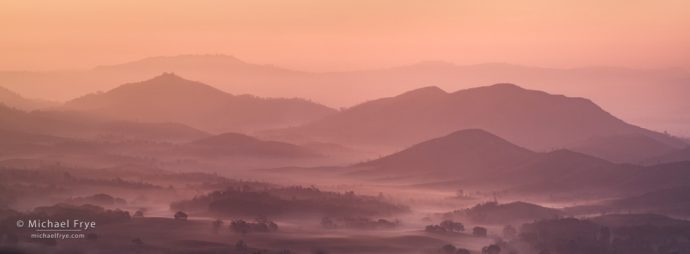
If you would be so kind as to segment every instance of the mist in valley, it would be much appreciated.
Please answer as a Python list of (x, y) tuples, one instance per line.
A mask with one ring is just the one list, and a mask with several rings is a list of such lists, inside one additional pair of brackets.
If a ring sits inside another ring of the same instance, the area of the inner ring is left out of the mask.
[(118, 253), (351, 254), (690, 254), (690, 77), (688, 55), (690, 5), (683, 1), (588, 2), (498, 1), (165, 1), (0, 1), (0, 223), (0, 253), (101, 254)]
[[(622, 121), (586, 99), (554, 95), (509, 84), (500, 84), (450, 92), (427, 87), (335, 111), (307, 101), (249, 97), (241, 99), (169, 72), (151, 79), (123, 85), (110, 91), (81, 98), (63, 105), (28, 111), (5, 105), (1, 106), (0, 203), (2, 207), (2, 251), (16, 253), (496, 253), (686, 253), (690, 248), (689, 202), (690, 157), (682, 155), (689, 144), (682, 138), (641, 128)], [(78, 231), (80, 239), (35, 238), (36, 229), (18, 226), (18, 221), (33, 220), (96, 220), (96, 228)], [(219, 109), (225, 105), (244, 111), (240, 116)], [(276, 118), (289, 112), (302, 116)]]

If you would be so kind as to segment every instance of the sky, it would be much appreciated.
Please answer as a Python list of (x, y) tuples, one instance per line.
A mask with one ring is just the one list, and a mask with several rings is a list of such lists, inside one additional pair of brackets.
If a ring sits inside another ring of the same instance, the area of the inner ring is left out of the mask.
[(253, 63), (272, 64), (295, 69), (315, 71), (333, 71), (378, 68), (424, 61), (445, 61), (461, 64), (473, 64), (495, 62), (562, 68), (589, 66), (613, 66), (639, 68), (656, 68), (679, 67), (690, 71), (690, 1), (684, 0), (592, 0), (569, 1), (547, 0), (506, 1), (490, 0), (435, 0), (413, 1), (381, 0), (358, 1), (354, 0), (203, 0), (188, 1), (147, 0), (69, 0), (55, 1), (33, 0), (0, 0), (0, 70), (87, 69), (98, 65), (122, 63), (153, 56), (189, 54), (228, 54)]

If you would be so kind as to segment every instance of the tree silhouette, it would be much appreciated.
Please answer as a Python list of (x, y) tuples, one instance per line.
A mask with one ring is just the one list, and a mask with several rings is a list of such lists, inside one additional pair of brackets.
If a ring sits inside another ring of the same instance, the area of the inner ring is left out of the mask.
[(185, 213), (181, 211), (178, 211), (174, 216), (175, 220), (184, 220), (186, 221), (188, 217), (189, 216)]
[(506, 225), (503, 229), (503, 237), (506, 239), (513, 239), (517, 237), (517, 230), (511, 225)]
[(477, 226), (473, 228), (473, 235), (477, 237), (486, 237), (488, 233), (486, 228)]
[(455, 253), (456, 254), (470, 254), (472, 253), (468, 250), (463, 248), (458, 248)]
[(450, 244), (445, 244), (441, 249), (441, 253), (446, 254), (454, 254), (456, 251), (456, 247), (454, 245)]
[(482, 249), (482, 254), (500, 254), (501, 250), (501, 249), (498, 245), (494, 244), (487, 246)]
[(463, 224), (459, 222), (455, 222), (451, 220), (445, 220), (441, 222), (439, 226), (440, 226), (449, 232), (463, 232), (465, 229)]

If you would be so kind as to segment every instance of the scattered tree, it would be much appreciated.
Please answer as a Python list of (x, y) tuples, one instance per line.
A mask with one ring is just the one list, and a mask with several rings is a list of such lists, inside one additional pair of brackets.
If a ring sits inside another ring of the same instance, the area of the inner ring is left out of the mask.
[(459, 233), (465, 231), (464, 226), (462, 223), (453, 221), (451, 220), (444, 220), (438, 225), (430, 225), (426, 226), (425, 231), (435, 233)]
[(517, 236), (517, 230), (511, 225), (506, 225), (503, 229), (503, 237), (506, 239), (515, 239)]
[(463, 232), (465, 229), (463, 224), (459, 222), (455, 222), (451, 220), (445, 220), (440, 223), (440, 226), (449, 232)]
[(181, 220), (186, 221), (188, 217), (189, 216), (185, 213), (181, 211), (178, 211), (174, 216), (175, 220)]
[(500, 254), (501, 250), (501, 248), (497, 245), (496, 244), (492, 244), (492, 245), (487, 246), (482, 249), (482, 254)]
[(272, 221), (270, 221), (264, 218), (260, 218), (253, 222), (248, 222), (240, 219), (234, 220), (230, 223), (230, 229), (234, 232), (242, 234), (245, 234), (253, 232), (272, 232), (278, 230), (278, 225)]
[(486, 237), (488, 234), (488, 232), (486, 228), (477, 226), (473, 228), (473, 235), (477, 237)]
[(445, 244), (441, 249), (441, 253), (446, 254), (454, 254), (456, 251), (456, 247), (454, 245), (450, 244)]
[(143, 218), (144, 216), (144, 211), (141, 209), (138, 210), (134, 213), (133, 218)]
[(471, 254), (471, 252), (467, 249), (462, 248), (458, 248), (455, 253), (458, 254)]

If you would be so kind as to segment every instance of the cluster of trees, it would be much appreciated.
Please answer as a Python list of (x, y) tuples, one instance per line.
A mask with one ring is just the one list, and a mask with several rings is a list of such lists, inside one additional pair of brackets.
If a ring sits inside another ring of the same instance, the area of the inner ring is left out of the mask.
[(386, 216), (407, 211), (407, 207), (390, 203), (377, 197), (356, 195), (352, 192), (341, 193), (321, 191), (313, 187), (294, 186), (282, 188), (267, 188), (260, 190), (237, 188), (230, 188), (224, 191), (217, 191), (189, 200), (175, 202), (171, 204), (171, 209), (194, 211), (220, 216), (239, 216), (243, 217), (262, 216), (268, 216), (272, 217), (292, 215), (316, 215), (336, 217), (348, 217), (357, 216), (361, 217), (380, 216)]
[(567, 218), (563, 219), (538, 221), (534, 223), (524, 224), (521, 228), (520, 239), (530, 244), (533, 248), (547, 253), (551, 252), (556, 253), (579, 253), (600, 254), (609, 253), (607, 249), (610, 241), (610, 230), (590, 221), (580, 220), (573, 218)]
[[(239, 240), (239, 241), (235, 243), (235, 250), (241, 253), (263, 254), (293, 254), (293, 252), (287, 249), (280, 250), (274, 251), (262, 250), (258, 250), (250, 248), (248, 244), (242, 240)], [(327, 252), (319, 252), (318, 250), (313, 252), (314, 253), (323, 254), (327, 254)]]
[(488, 230), (486, 228), (478, 226), (477, 226), (473, 228), (473, 236), (480, 237), (486, 237), (488, 234)]
[[(445, 220), (437, 225), (428, 225), (424, 228), (426, 232), (437, 233), (460, 233), (465, 231), (465, 226), (461, 222), (457, 222), (452, 220)], [(476, 226), (472, 228), (472, 234), (477, 237), (485, 237), (488, 235), (488, 231), (485, 227)]]
[(458, 248), (455, 246), (451, 244), (449, 244), (442, 246), (438, 251), (438, 253), (443, 254), (471, 254), (471, 253), (468, 249), (462, 248)]
[(517, 238), (518, 234), (518, 232), (516, 228), (511, 225), (505, 225), (502, 231), (503, 237), (504, 239), (509, 240)]
[[(611, 254), (615, 253), (638, 254), (679, 254), (690, 253), (690, 223), (676, 220), (676, 224), (665, 221), (657, 223), (647, 220), (633, 220), (629, 223), (625, 223), (621, 219), (607, 225), (605, 220), (584, 220), (572, 218), (558, 218), (538, 221), (521, 225), (520, 232), (510, 224), (503, 227), (503, 239), (498, 239), (496, 243), (482, 248), (481, 254), (498, 254), (502, 253), (515, 254), (527, 251), (526, 253), (551, 254)], [(434, 232), (452, 232), (456, 222), (447, 220), (437, 225), (427, 225), (427, 231)], [(449, 244), (438, 249), (437, 253), (447, 254), (470, 253), (465, 250)], [(487, 236), (487, 229), (480, 227), (474, 227), (472, 233), (476, 236)]]
[(463, 224), (460, 222), (456, 222), (452, 220), (445, 220), (440, 223), (441, 224), (435, 225), (427, 225), (425, 229), (426, 232), (437, 233), (457, 233), (464, 232), (465, 228)]
[(400, 224), (399, 220), (373, 219), (362, 217), (345, 217), (336, 219), (328, 217), (322, 217), (321, 224), (323, 228), (331, 229), (340, 228), (349, 228), (370, 230), (377, 229), (391, 229), (396, 227)]
[(488, 202), (486, 203), (478, 204), (468, 209), (458, 210), (445, 214), (445, 218), (459, 218), (466, 219), (472, 222), (480, 224), (506, 224), (514, 222), (521, 222), (557, 218), (561, 216), (563, 213), (556, 209), (548, 208), (533, 204), (522, 202), (517, 202), (501, 204), (494, 202)]
[(144, 216), (145, 210), (143, 209), (139, 209), (136, 211), (135, 212), (132, 217), (135, 218), (143, 218)]
[(493, 244), (482, 248), (482, 254), (500, 254), (502, 250), (500, 246), (496, 244)]
[(612, 228), (598, 224), (588, 220), (581, 220), (573, 218), (565, 218), (563, 219), (546, 220), (522, 225), (520, 235), (520, 240), (527, 242), (535, 249), (542, 253), (595, 254), (622, 253), (631, 254), (657, 254), (690, 253), (690, 225), (669, 225), (665, 226), (655, 225), (643, 225), (619, 226)]
[(630, 226), (615, 228), (612, 231), (612, 237), (608, 249), (619, 253), (638, 254), (646, 253), (657, 254), (669, 254), (678, 253), (676, 254), (690, 253), (690, 226), (662, 226), (641, 225), (637, 226)]
[(249, 222), (239, 219), (233, 220), (229, 226), (230, 230), (236, 233), (244, 234), (256, 232), (273, 232), (278, 230), (278, 225), (272, 221), (265, 218), (258, 218), (253, 222)]
[(188, 218), (188, 214), (182, 211), (179, 211), (174, 214), (174, 219), (177, 220), (186, 221)]
[[(443, 246), (437, 251), (440, 254), (470, 254), (473, 252), (471, 252), (467, 249), (463, 248), (459, 248), (451, 244), (447, 244)], [(502, 250), (502, 248), (497, 244), (491, 244), (491, 245), (483, 247), (481, 251), (482, 254), (500, 254)]]

